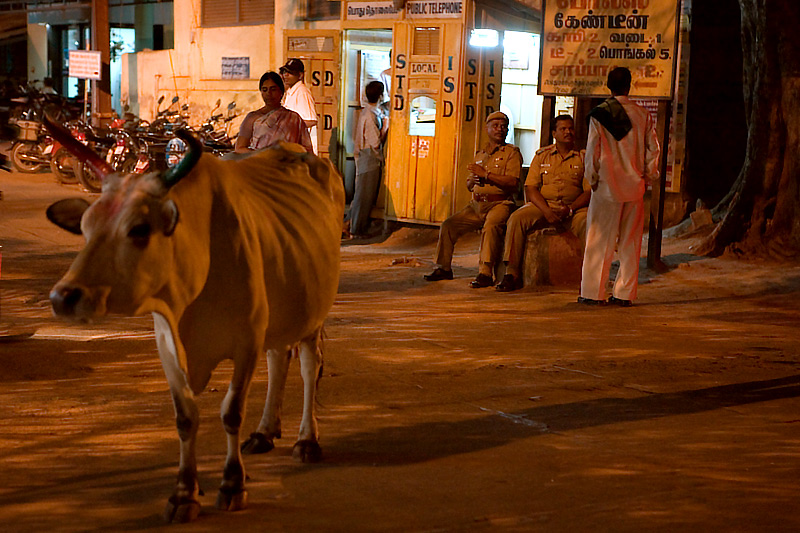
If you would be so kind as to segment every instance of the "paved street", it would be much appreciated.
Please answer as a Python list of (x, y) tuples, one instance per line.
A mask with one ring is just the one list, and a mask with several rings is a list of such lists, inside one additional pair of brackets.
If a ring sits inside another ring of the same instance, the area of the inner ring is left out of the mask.
[[(586, 531), (797, 531), (800, 527), (796, 504), (800, 479), (800, 266), (691, 256), (696, 239), (665, 240), (663, 257), (674, 269), (663, 275), (642, 271), (639, 302), (632, 309), (579, 307), (576, 287), (531, 289), (509, 294), (467, 288), (476, 271), (477, 238), (458, 243), (454, 281), (424, 283), (435, 243), (434, 230), (405, 227), (381, 243), (343, 245), (340, 293), (326, 326), (326, 358), (319, 407), (324, 462), (314, 465), (295, 464), (290, 455), (300, 420), (301, 385), (295, 361), (287, 387), (283, 438), (269, 455), (246, 457), (250, 507), (232, 515), (213, 509), (226, 446), (218, 412), (232, 366), (223, 364), (200, 399), (201, 424), (198, 454), (204, 509), (195, 524), (169, 526), (169, 531), (329, 531), (333, 532)], [(58, 186), (50, 174), (0, 173), (0, 244), (3, 248), (0, 281), (0, 326), (8, 334), (34, 334), (16, 342), (0, 342), (0, 522), (4, 531), (131, 531), (167, 529), (159, 518), (177, 473), (178, 445), (171, 402), (155, 348), (150, 317), (117, 318), (91, 325), (66, 324), (51, 318), (47, 295), (83, 242), (50, 225), (43, 216), (47, 204), (67, 196), (90, 196), (74, 186)], [(266, 395), (266, 366), (262, 360), (251, 393), (244, 433), (254, 430)]]

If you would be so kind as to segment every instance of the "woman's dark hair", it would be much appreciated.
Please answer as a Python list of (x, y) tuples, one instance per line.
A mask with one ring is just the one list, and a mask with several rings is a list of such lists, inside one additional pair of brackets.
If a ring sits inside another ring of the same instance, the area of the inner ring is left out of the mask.
[(262, 75), (260, 79), (258, 87), (259, 91), (264, 82), (268, 79), (272, 81), (280, 88), (281, 92), (285, 92), (285, 88), (283, 80), (281, 76), (277, 73), (273, 71), (269, 71)]

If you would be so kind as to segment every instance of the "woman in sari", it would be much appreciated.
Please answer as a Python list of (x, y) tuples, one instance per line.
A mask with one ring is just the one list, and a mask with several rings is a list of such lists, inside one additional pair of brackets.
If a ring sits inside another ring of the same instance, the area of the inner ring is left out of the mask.
[(282, 141), (300, 144), (310, 153), (314, 153), (309, 133), (302, 118), (295, 112), (281, 106), (281, 100), (285, 91), (283, 80), (279, 74), (270, 70), (261, 77), (259, 85), (260, 92), (265, 105), (261, 108), (248, 114), (243, 121), (236, 142), (235, 149), (236, 153), (243, 153), (264, 148), (276, 142)]

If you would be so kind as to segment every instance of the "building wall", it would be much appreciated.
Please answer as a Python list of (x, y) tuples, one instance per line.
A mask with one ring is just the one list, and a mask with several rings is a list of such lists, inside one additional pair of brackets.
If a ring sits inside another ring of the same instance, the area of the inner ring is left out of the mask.
[[(126, 55), (123, 66), (122, 99), (128, 102), (132, 111), (144, 119), (151, 120), (155, 115), (159, 96), (164, 95), (167, 102), (174, 96), (178, 95), (181, 104), (189, 104), (190, 124), (198, 124), (208, 117), (217, 99), (221, 99), (223, 107), (233, 100), (241, 117), (231, 125), (235, 133), (244, 114), (263, 105), (257, 86), (260, 75), (269, 70), (277, 70), (285, 61), (283, 29), (339, 29), (339, 20), (312, 22), (296, 21), (296, 2), (276, 0), (275, 24), (204, 28), (200, 26), (201, 0), (174, 0), (174, 48), (170, 50), (146, 51)], [(221, 63), (223, 57), (249, 57), (250, 78), (242, 80), (221, 80)]]
[(27, 49), (28, 61), (28, 66), (27, 77), (28, 81), (39, 80), (39, 81), (48, 76), (48, 55), (47, 30), (45, 24), (28, 24), (27, 32), (28, 38), (28, 45)]

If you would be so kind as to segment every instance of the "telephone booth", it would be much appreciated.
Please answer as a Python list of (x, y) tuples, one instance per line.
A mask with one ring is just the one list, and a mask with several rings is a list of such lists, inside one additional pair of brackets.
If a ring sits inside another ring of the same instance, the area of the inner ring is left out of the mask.
[[(470, 195), (465, 186), (466, 168), (485, 141), (485, 116), (500, 109), (512, 116), (512, 129), (509, 141), (521, 147), (526, 165), (539, 145), (542, 99), (536, 93), (541, 0), (394, 0), (362, 1), (343, 1), (341, 30), (286, 30), (286, 56), (310, 60), (311, 68), (306, 67), (306, 82), (317, 100), (320, 153), (327, 155), (343, 172), (348, 200), (352, 197), (355, 170), (353, 149), (354, 131), (364, 98), (364, 87), (372, 80), (382, 81), (387, 88), (383, 105), (390, 118), (384, 178), (373, 217), (435, 226), (468, 203)], [(509, 56), (508, 35), (515, 32), (527, 38)]]

